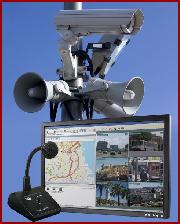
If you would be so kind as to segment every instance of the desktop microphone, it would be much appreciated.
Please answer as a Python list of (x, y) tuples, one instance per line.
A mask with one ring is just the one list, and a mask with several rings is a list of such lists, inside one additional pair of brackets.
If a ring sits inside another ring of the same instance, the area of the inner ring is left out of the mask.
[(56, 143), (50, 141), (48, 142), (41, 147), (41, 150), (43, 154), (46, 159), (51, 159), (55, 157), (58, 153), (58, 148), (56, 144)]
[(51, 159), (55, 157), (58, 153), (58, 148), (56, 144), (56, 143), (50, 141), (40, 147), (35, 148), (30, 154), (27, 161), (26, 166), (25, 175), (23, 179), (23, 191), (25, 192), (29, 192), (27, 191), (31, 190), (30, 178), (29, 173), (30, 165), (32, 158), (36, 152), (40, 151), (40, 149), (43, 155), (46, 159)]
[(15, 192), (10, 194), (8, 200), (8, 204), (12, 209), (21, 214), (32, 221), (37, 221), (44, 218), (60, 213), (61, 209), (59, 205), (56, 202), (41, 186), (39, 187), (31, 188), (30, 178), (29, 173), (30, 165), (32, 158), (36, 152), (41, 151), (43, 155), (46, 159), (51, 159), (55, 157), (58, 153), (58, 148), (56, 144), (57, 143), (51, 142), (50, 141), (40, 147), (35, 148), (30, 154), (29, 156), (26, 164), (25, 175), (23, 179), (23, 191), (19, 192)]

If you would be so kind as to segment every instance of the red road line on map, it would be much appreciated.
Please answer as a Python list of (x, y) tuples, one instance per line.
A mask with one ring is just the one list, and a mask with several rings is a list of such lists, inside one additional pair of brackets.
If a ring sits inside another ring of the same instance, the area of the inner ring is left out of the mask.
[[(70, 158), (71, 162), (68, 176), (72, 179), (72, 177), (70, 176), (72, 176), (71, 172), (73, 161), (71, 157), (71, 156), (70, 154)], [(72, 152), (70, 148), (70, 152), (72, 155)]]
[(75, 153), (77, 156), (77, 160), (78, 164), (76, 168), (74, 170), (74, 174), (76, 171), (79, 167), (79, 157), (76, 151)]
[[(70, 155), (70, 158), (71, 162), (69, 172), (66, 176), (60, 176), (52, 177), (49, 179), (47, 180), (49, 181), (53, 179), (58, 179), (70, 177), (74, 174), (79, 167), (79, 157), (76, 151), (75, 153), (77, 156), (78, 160), (76, 161), (78, 161), (78, 165), (77, 166), (74, 170), (72, 174), (71, 172), (73, 161)], [(79, 142), (76, 142), (75, 144), (71, 146), (70, 150), (70, 154), (72, 154), (72, 151), (71, 151), (74, 146), (78, 145), (79, 146), (80, 145)], [(77, 149), (77, 147), (73, 148), (76, 149)]]

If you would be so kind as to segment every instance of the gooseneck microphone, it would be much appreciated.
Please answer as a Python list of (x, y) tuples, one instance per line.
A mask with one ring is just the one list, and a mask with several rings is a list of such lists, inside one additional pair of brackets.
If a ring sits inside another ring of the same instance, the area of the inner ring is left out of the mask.
[(44, 218), (60, 213), (61, 209), (59, 205), (57, 203), (49, 194), (49, 193), (45, 191), (43, 187), (39, 187), (31, 188), (30, 178), (29, 173), (31, 161), (36, 152), (41, 151), (45, 159), (51, 159), (55, 157), (58, 153), (58, 148), (56, 144), (57, 143), (51, 142), (50, 141), (39, 147), (35, 148), (30, 154), (28, 157), (28, 159), (26, 164), (25, 175), (23, 179), (23, 191), (11, 193), (9, 196), (8, 200), (8, 204), (12, 209), (21, 214), (27, 218), (32, 221), (37, 221)]
[(36, 152), (41, 151), (43, 155), (46, 159), (51, 159), (55, 157), (58, 153), (58, 149), (57, 145), (53, 142), (49, 141), (50, 142), (46, 143), (40, 147), (35, 148), (30, 154), (29, 156), (26, 164), (25, 175), (23, 179), (23, 191), (27, 193), (27, 192), (31, 190), (30, 178), (29, 173), (30, 165), (32, 158)]

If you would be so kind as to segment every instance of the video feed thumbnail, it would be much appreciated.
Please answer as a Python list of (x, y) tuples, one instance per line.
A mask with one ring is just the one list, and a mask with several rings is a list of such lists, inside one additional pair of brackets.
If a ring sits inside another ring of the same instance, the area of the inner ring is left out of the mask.
[(149, 183), (143, 182), (138, 183), (136, 182), (132, 182), (130, 183), (129, 184), (128, 204), (128, 205), (130, 208), (142, 210), (146, 209), (151, 210), (157, 210), (162, 211), (163, 209), (163, 183), (155, 183), (147, 182)]
[(100, 157), (126, 157), (128, 156), (129, 144), (129, 133), (127, 132), (99, 132), (97, 133), (97, 137), (96, 154), (97, 158)]
[(97, 182), (96, 187), (96, 206), (101, 207), (121, 207), (125, 208), (129, 206), (127, 204), (128, 202), (128, 194), (129, 192), (128, 187), (128, 183), (126, 182), (114, 181), (111, 181), (107, 182)]
[(159, 182), (163, 181), (163, 158), (161, 157), (130, 157), (129, 160), (129, 167), (128, 165), (129, 171), (128, 181), (139, 182)]
[(102, 159), (97, 159), (96, 164), (96, 182), (99, 181), (128, 181), (128, 158), (100, 158)]
[(146, 157), (144, 156), (151, 157), (155, 157), (157, 156), (162, 157), (163, 155), (163, 131), (138, 131), (135, 132), (130, 132), (129, 139), (129, 156), (134, 157)]

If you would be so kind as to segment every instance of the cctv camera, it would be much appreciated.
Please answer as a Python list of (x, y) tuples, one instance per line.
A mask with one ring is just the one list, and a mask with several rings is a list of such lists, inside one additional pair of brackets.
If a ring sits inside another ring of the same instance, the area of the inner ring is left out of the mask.
[(62, 33), (63, 32), (70, 28), (75, 35), (81, 36), (90, 34), (94, 33), (115, 34), (136, 34), (140, 29), (143, 23), (144, 18), (141, 10), (122, 10), (112, 9), (110, 10), (61, 10), (55, 18), (55, 24), (58, 31)]

